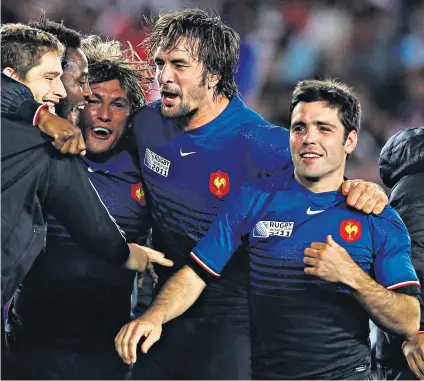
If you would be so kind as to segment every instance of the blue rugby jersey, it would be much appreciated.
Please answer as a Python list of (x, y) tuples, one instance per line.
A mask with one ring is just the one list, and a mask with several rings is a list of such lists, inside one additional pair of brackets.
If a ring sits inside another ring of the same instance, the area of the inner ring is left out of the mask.
[(303, 251), (313, 242), (325, 242), (329, 233), (337, 243), (346, 249), (356, 263), (379, 283), (389, 289), (414, 295), (420, 295), (419, 283), (410, 259), (410, 238), (402, 220), (392, 208), (386, 207), (380, 216), (366, 215), (347, 207), (344, 196), (339, 192), (313, 193), (298, 183), (291, 168), (283, 173), (248, 184), (222, 212), (207, 234), (192, 251), (193, 260), (217, 278), (234, 252), (242, 245), (248, 249), (250, 268), (250, 316), (252, 347), (252, 361), (253, 379), (342, 379), (369, 369), (370, 356), (368, 314), (356, 300), (347, 286), (339, 283), (332, 283), (304, 274)]
[[(63, 227), (53, 217), (49, 215), (46, 251), (40, 254), (18, 290), (10, 320), (12, 330), (18, 328), (18, 320), (27, 335), (42, 335), (70, 341), (90, 338), (94, 345), (110, 340), (129, 319), (131, 304), (131, 295), (135, 274), (118, 266), (114, 266), (90, 255), (77, 245)], [(122, 151), (104, 163), (93, 162), (85, 158), (82, 159), (87, 169), (87, 174), (109, 211), (125, 234), (128, 242), (145, 243), (150, 226), (138, 162), (128, 151)]]
[[(166, 119), (160, 113), (160, 102), (154, 103), (136, 113), (132, 124), (138, 147), (141, 168), (152, 218), (152, 241), (155, 248), (165, 253), (176, 264), (171, 268), (158, 268), (159, 281), (162, 285), (169, 277), (185, 264), (192, 249), (208, 230), (225, 201), (245, 182), (256, 178), (265, 172), (277, 171), (291, 164), (287, 129), (271, 125), (255, 112), (246, 107), (238, 97), (234, 97), (224, 111), (216, 119), (201, 127), (184, 133), (172, 120)], [(223, 282), (217, 282), (207, 290), (189, 313), (224, 315), (230, 319), (247, 321), (247, 295), (246, 291), (247, 261), (235, 260), (228, 267), (229, 276)], [(205, 298), (209, 303), (203, 303)]]

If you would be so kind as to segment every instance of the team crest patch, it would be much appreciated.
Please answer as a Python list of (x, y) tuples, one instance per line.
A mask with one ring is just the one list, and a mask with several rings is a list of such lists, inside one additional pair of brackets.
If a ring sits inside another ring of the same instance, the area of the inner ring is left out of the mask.
[(143, 187), (141, 182), (132, 185), (131, 190), (131, 194), (132, 198), (136, 200), (137, 202), (143, 206), (147, 205), (146, 204), (145, 195)]
[(258, 237), (267, 238), (273, 236), (285, 237), (287, 238), (291, 236), (293, 230), (294, 222), (267, 221), (259, 221), (255, 226), (253, 230), (253, 237)]
[(209, 188), (210, 188), (211, 193), (218, 197), (219, 198), (221, 198), (230, 192), (230, 182), (229, 175), (226, 173), (219, 170), (218, 171), (210, 174)]
[(362, 234), (362, 229), (361, 224), (360, 222), (355, 220), (350, 219), (348, 220), (342, 220), (341, 224), (340, 225), (340, 234), (343, 239), (348, 242), (353, 242), (361, 238)]
[(144, 164), (153, 171), (160, 175), (164, 177), (167, 177), (169, 172), (171, 161), (168, 160), (158, 155), (149, 149), (147, 147), (144, 160)]

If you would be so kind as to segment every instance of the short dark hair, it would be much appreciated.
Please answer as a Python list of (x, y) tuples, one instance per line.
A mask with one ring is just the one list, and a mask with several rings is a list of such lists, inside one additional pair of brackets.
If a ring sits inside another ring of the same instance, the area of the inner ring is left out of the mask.
[(67, 68), (68, 63), (72, 60), (68, 48), (75, 49), (81, 48), (82, 37), (80, 33), (72, 29), (65, 27), (63, 23), (59, 24), (46, 18), (43, 11), (39, 21), (30, 21), (29, 24), (31, 26), (50, 33), (58, 38), (58, 39), (65, 47), (65, 53), (62, 59), (62, 67), (63, 69)]
[(237, 92), (237, 86), (234, 79), (234, 72), (238, 63), (240, 47), (240, 39), (238, 34), (231, 28), (223, 23), (219, 15), (211, 13), (198, 9), (188, 9), (179, 11), (160, 14), (158, 19), (151, 27), (151, 33), (143, 44), (146, 48), (151, 58), (159, 47), (164, 50), (171, 50), (180, 42), (181, 38), (191, 40), (189, 45), (192, 49), (191, 54), (198, 57), (199, 61), (204, 65), (203, 78), (205, 82), (208, 75), (216, 75), (221, 78), (215, 89), (214, 96), (222, 95), (231, 99)]
[(152, 68), (145, 62), (140, 59), (132, 49), (124, 51), (120, 42), (115, 40), (111, 40), (103, 41), (99, 36), (91, 35), (82, 40), (81, 47), (87, 57), (89, 66), (89, 83), (99, 83), (109, 81), (116, 79), (119, 80), (120, 85), (125, 91), (131, 106), (131, 111), (146, 105), (145, 92), (153, 80)]
[(80, 33), (72, 29), (66, 27), (62, 24), (57, 23), (46, 18), (42, 16), (39, 21), (29, 21), (28, 25), (35, 28), (46, 31), (52, 34), (57, 37), (60, 42), (67, 48), (81, 48), (81, 43), (82, 37)]
[(330, 107), (338, 109), (340, 113), (340, 120), (345, 129), (345, 140), (351, 131), (359, 132), (361, 123), (362, 112), (360, 103), (356, 95), (353, 91), (351, 87), (334, 79), (327, 79), (323, 80), (308, 80), (300, 81), (293, 91), (289, 114), (289, 120), (291, 121), (293, 111), (297, 104), (301, 102), (314, 102), (323, 101), (327, 103)]
[(18, 23), (13, 24), (4, 24), (1, 28), (1, 70), (7, 67), (13, 68), (18, 78), (25, 79), (28, 72), (34, 67), (39, 65), (43, 55), (50, 52), (55, 53), (61, 58), (64, 52), (64, 48), (57, 38), (51, 34), (41, 30)]

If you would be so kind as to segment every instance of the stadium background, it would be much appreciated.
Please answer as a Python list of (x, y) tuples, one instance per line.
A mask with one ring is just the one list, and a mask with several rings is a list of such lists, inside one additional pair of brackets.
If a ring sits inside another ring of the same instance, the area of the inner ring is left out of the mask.
[[(198, 7), (214, 10), (241, 35), (242, 43), (237, 82), (243, 99), (266, 118), (274, 123), (287, 126), (287, 113), (291, 91), (298, 80), (315, 77), (335, 77), (353, 86), (360, 96), (364, 113), (360, 142), (348, 165), (348, 176), (380, 182), (377, 167), (378, 156), (382, 147), (389, 137), (399, 130), (424, 124), (424, 0), (192, 0), (73, 0), (2, 0), (1, 22), (25, 22), (39, 18), (41, 8), (46, 10), (48, 17), (87, 34), (94, 33), (130, 42), (135, 47), (140, 43), (146, 31), (142, 20), (161, 9), (172, 10), (187, 7)], [(149, 99), (154, 99), (158, 92), (152, 91)], [(141, 57), (143, 52), (138, 48)]]

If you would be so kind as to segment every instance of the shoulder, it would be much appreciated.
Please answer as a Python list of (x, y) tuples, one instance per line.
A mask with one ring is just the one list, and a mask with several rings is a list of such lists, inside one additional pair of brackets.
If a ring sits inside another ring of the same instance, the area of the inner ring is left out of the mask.
[(151, 119), (160, 119), (162, 118), (160, 110), (160, 103), (159, 101), (155, 101), (139, 109), (134, 113), (133, 118), (133, 123), (140, 122), (140, 123), (147, 122)]
[(407, 234), (407, 230), (405, 225), (398, 213), (392, 207), (388, 205), (384, 209), (381, 214), (377, 215), (372, 214), (368, 216), (371, 226), (380, 233), (387, 235), (401, 231)]

